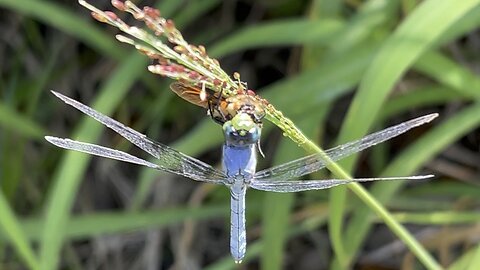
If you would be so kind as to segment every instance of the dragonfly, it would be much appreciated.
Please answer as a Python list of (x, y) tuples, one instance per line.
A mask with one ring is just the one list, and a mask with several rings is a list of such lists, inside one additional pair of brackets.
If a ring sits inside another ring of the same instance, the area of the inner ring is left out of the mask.
[(398, 180), (417, 180), (430, 178), (434, 175), (424, 175), (372, 178), (309, 180), (293, 180), (324, 168), (334, 162), (397, 136), (413, 128), (432, 121), (438, 114), (431, 114), (416, 118), (368, 135), (360, 139), (326, 150), (327, 160), (324, 155), (313, 154), (282, 164), (267, 169), (256, 171), (258, 142), (261, 136), (261, 128), (249, 114), (241, 111), (223, 124), (223, 132), (226, 140), (223, 146), (222, 170), (217, 169), (199, 160), (178, 151), (166, 145), (159, 143), (86, 105), (52, 90), (53, 94), (64, 102), (96, 120), (117, 133), (144, 151), (157, 159), (156, 164), (133, 155), (107, 147), (69, 139), (50, 136), (44, 137), (47, 141), (59, 147), (98, 156), (145, 166), (157, 170), (171, 173), (197, 181), (228, 186), (231, 196), (230, 204), (231, 208), (230, 219), (230, 253), (236, 263), (241, 263), (245, 255), (247, 243), (246, 237), (245, 206), (246, 188), (272, 192), (295, 192), (325, 189), (346, 184), (360, 182)]

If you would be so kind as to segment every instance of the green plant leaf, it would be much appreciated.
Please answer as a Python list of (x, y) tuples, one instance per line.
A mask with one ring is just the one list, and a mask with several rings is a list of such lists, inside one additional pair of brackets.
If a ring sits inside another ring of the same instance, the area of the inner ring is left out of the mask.
[(250, 48), (262, 46), (308, 44), (316, 44), (320, 43), (324, 44), (330, 40), (339, 32), (343, 25), (339, 20), (327, 19), (316, 21), (312, 21), (299, 19), (271, 22), (244, 28), (225, 38), (220, 42), (216, 44), (209, 49), (209, 55), (216, 57), (232, 53), (239, 50), (244, 50)]
[(97, 49), (103, 54), (114, 58), (118, 60), (123, 58), (125, 56), (126, 50), (122, 49), (115, 40), (108, 35), (102, 32), (90, 22), (88, 22), (77, 14), (57, 3), (51, 1), (27, 0), (0, 0), (0, 6), (11, 9), (17, 12), (37, 19), (74, 36), (90, 46)]
[(17, 112), (12, 110), (10, 107), (4, 104), (0, 103), (0, 125), (7, 130), (10, 130), (16, 132), (21, 135), (30, 138), (39, 139), (46, 134), (45, 130), (37, 124), (27, 117), (23, 116)]
[(35, 270), (39, 269), (39, 264), (37, 258), (32, 249), (29, 243), (25, 234), (21, 228), (20, 223), (16, 218), (14, 213), (10, 207), (2, 192), (0, 192), (0, 224), (2, 228), (3, 232), (9, 239), (20, 256), (23, 259), (30, 269)]
[[(86, 239), (100, 235), (135, 231), (138, 230), (146, 230), (152, 228), (158, 228), (178, 223), (188, 219), (199, 220), (219, 216), (228, 216), (229, 212), (228, 205), (202, 205), (201, 207), (177, 208), (154, 210), (150, 210), (139, 212), (117, 212), (99, 213), (74, 216), (68, 220), (66, 225), (68, 229), (65, 233), (64, 237), (69, 240)], [(22, 220), (17, 228), (22, 228), (28, 239), (34, 241), (41, 240), (41, 231), (44, 229), (40, 218)], [(8, 233), (2, 233), (0, 239), (4, 240), (12, 235)]]

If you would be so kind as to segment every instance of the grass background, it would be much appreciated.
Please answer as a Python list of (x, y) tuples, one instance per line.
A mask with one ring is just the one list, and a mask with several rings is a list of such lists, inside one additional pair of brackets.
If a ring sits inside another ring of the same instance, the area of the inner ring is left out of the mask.
[[(117, 30), (96, 22), (74, 1), (0, 0), (1, 15), (0, 69), (2, 73), (0, 88), (0, 269), (201, 269), (440, 269), (475, 269), (480, 264), (479, 225), (480, 104), (479, 51), (480, 0), (337, 1), (333, 0), (301, 1), (143, 1), (138, 4), (159, 6), (163, 15), (174, 20), (189, 41), (206, 46), (209, 54), (218, 58), (229, 73), (239, 71), (246, 82), (296, 123), (314, 141), (325, 148), (364, 136), (369, 132), (430, 112), (438, 112), (442, 116), (432, 123), (370, 150), (358, 157), (340, 164), (354, 176), (407, 175), (428, 171), (437, 175), (436, 180), (416, 183), (397, 182), (368, 185), (368, 189), (410, 232), (435, 259), (430, 264), (416, 258), (358, 198), (344, 187), (323, 191), (294, 194), (274, 194), (252, 191), (247, 194), (249, 253), (242, 267), (235, 266), (228, 253), (229, 225), (228, 218), (229, 194), (225, 188), (206, 185), (130, 165), (57, 149), (43, 141), (43, 135), (63, 136), (106, 145), (145, 157), (142, 153), (96, 123), (58, 101), (47, 90), (53, 89), (75, 98), (163, 143), (215, 165), (220, 162), (221, 129), (205, 116), (203, 111), (174, 96), (168, 88), (169, 80), (149, 74), (146, 70), (147, 59), (128, 47), (117, 43), (113, 37)], [(266, 124), (262, 145), (267, 158), (260, 161), (261, 168), (305, 155), (301, 149), (282, 137), (278, 129)], [(99, 8), (112, 9), (108, 1), (92, 1)], [(328, 177), (328, 172), (319, 172), (314, 178)]]

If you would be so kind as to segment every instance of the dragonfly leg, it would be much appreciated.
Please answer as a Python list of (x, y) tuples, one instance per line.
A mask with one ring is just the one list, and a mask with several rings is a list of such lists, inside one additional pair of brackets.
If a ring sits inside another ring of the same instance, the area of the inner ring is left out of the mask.
[[(221, 100), (223, 96), (223, 88), (222, 88), (218, 96), (215, 100), (215, 102), (209, 102), (209, 110), (213, 120), (218, 123), (222, 125), (228, 120), (220, 108), (219, 107), (221, 103)], [(215, 113), (213, 112), (218, 112), (216, 113), (220, 114), (220, 117), (214, 115)]]

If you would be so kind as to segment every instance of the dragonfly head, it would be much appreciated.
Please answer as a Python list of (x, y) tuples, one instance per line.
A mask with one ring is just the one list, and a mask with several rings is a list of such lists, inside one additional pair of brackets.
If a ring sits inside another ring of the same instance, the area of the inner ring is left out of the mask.
[(255, 122), (249, 114), (240, 112), (230, 120), (224, 123), (223, 128), (227, 146), (228, 145), (239, 146), (244, 146), (248, 145), (257, 144), (260, 138), (261, 134), (261, 126)]

